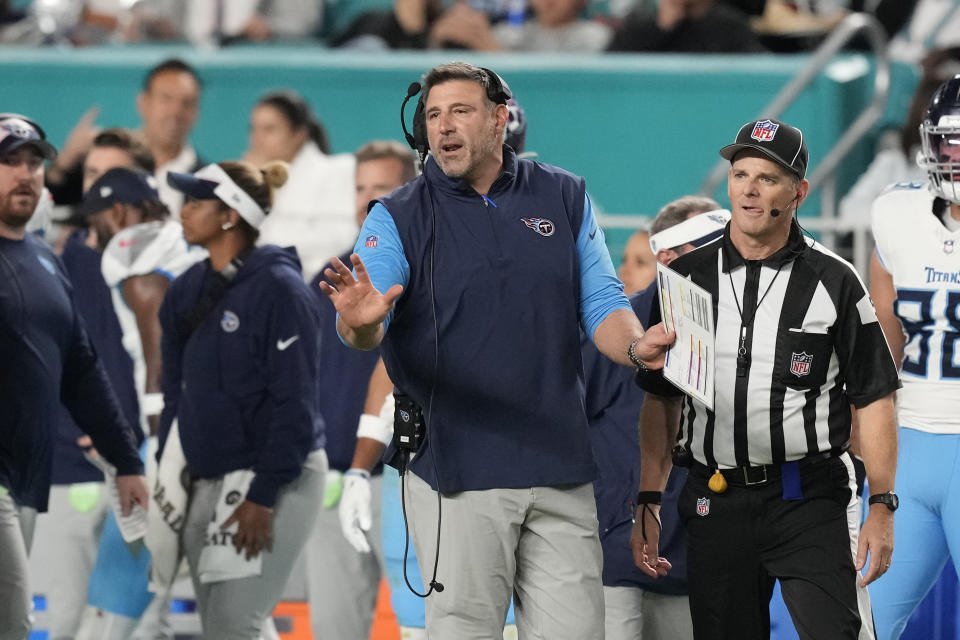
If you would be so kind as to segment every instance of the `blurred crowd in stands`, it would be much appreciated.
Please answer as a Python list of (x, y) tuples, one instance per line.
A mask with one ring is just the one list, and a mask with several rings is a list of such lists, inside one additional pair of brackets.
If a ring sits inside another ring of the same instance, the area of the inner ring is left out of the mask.
[(900, 59), (918, 63), (926, 49), (949, 47), (960, 41), (960, 13), (956, 0), (229, 0), (0, 0), (0, 44), (85, 46), (126, 43), (187, 42), (208, 48), (246, 42), (311, 42), (337, 48), (368, 50), (405, 49), (452, 49), (486, 51), (747, 53), (804, 51), (814, 47), (850, 12), (871, 12), (894, 41), (892, 52)]

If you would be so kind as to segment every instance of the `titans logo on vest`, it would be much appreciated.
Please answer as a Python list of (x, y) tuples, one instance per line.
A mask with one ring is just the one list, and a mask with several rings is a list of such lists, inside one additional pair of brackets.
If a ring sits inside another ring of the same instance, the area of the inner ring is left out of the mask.
[(547, 237), (552, 236), (555, 231), (555, 226), (553, 222), (547, 219), (541, 218), (521, 218), (521, 219), (527, 227), (535, 231), (542, 236)]

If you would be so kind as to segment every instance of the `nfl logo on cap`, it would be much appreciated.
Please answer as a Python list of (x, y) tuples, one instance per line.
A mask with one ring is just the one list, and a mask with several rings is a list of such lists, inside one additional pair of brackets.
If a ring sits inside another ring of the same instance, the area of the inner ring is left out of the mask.
[(775, 123), (770, 120), (757, 121), (756, 123), (750, 137), (760, 142), (768, 142), (773, 140), (780, 124)]

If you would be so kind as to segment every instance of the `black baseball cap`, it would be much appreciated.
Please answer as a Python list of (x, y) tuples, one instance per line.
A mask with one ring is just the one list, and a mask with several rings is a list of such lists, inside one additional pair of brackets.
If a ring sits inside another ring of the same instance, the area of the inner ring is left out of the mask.
[(746, 123), (740, 129), (733, 144), (725, 146), (718, 153), (732, 163), (739, 152), (745, 149), (755, 149), (773, 161), (789, 170), (800, 178), (804, 178), (808, 163), (808, 152), (802, 131), (795, 127), (774, 119), (762, 119)]
[(40, 126), (28, 118), (19, 114), (11, 113), (0, 113), (0, 155), (7, 155), (26, 145), (32, 146), (46, 159), (51, 159), (57, 155), (56, 148), (46, 140), (45, 132)]
[(151, 174), (127, 168), (116, 167), (109, 170), (99, 177), (85, 194), (82, 202), (78, 207), (75, 213), (75, 217), (86, 218), (108, 209), (115, 203), (132, 204), (147, 201), (159, 201), (159, 197), (156, 180)]

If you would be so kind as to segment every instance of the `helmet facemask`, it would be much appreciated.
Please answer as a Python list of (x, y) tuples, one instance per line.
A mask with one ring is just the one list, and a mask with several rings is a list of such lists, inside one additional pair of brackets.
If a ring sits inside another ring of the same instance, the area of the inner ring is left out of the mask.
[(927, 120), (920, 125), (921, 151), (918, 163), (928, 173), (931, 191), (937, 196), (956, 204), (960, 204), (960, 115), (942, 115), (936, 125)]

